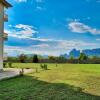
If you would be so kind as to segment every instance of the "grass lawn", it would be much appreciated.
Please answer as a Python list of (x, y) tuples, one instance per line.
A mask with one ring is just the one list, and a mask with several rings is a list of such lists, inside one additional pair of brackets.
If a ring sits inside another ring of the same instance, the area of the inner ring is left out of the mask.
[(33, 73), (25, 75), (22, 77), (18, 77), (6, 80), (0, 81), (0, 100), (100, 100), (100, 64), (96, 65), (97, 64), (58, 64), (57, 68), (56, 65), (57, 64), (48, 64), (48, 68), (50, 69), (44, 71), (40, 69), (40, 64), (36, 64), (28, 63), (24, 64), (16, 63), (12, 66), (19, 68), (38, 68), (38, 73), (33, 72)]

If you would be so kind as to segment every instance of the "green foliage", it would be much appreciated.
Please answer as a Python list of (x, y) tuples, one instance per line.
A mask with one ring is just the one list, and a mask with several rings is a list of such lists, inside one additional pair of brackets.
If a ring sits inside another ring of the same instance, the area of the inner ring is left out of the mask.
[(3, 67), (5, 68), (9, 67), (10, 68), (14, 67), (11, 65), (14, 63), (10, 62), (3, 62)]
[(63, 56), (59, 56), (58, 59), (62, 61), (66, 60), (67, 59)]
[(7, 62), (3, 62), (3, 67), (6, 68), (7, 66)]
[(35, 55), (33, 57), (33, 63), (38, 63), (39, 62), (38, 57), (39, 56)]
[(8, 62), (9, 69), (10, 68), (11, 68), (13, 63), (12, 62)]
[(72, 56), (71, 55), (70, 60), (74, 60), (74, 57)]
[(45, 70), (48, 70), (48, 68), (47, 64), (41, 64), (40, 67)]
[(70, 54), (70, 60), (74, 60), (74, 58), (73, 54)]
[(52, 56), (49, 56), (49, 60), (54, 60), (52, 61), (56, 60), (56, 57)]
[(60, 55), (62, 56), (57, 57), (56, 64), (57, 62), (60, 63), (66, 63), (67, 61), (67, 60), (64, 56)]
[(79, 59), (79, 64), (80, 62), (85, 63), (86, 60), (88, 60), (88, 56), (83, 53), (81, 53), (78, 59)]
[(18, 63), (19, 62), (32, 63), (32, 62), (35, 63), (71, 63), (75, 64), (80, 63), (95, 64), (100, 64), (100, 57), (93, 56), (95, 57), (91, 56), (91, 58), (89, 55), (89, 57), (83, 53), (81, 53), (79, 57), (80, 58), (73, 58), (75, 57), (71, 54), (69, 59), (66, 59), (64, 55), (58, 56), (60, 57), (49, 56), (49, 58), (45, 58), (44, 60), (43, 56), (36, 55), (32, 56), (34, 55), (26, 55), (22, 54), (18, 57), (8, 57), (8, 62), (13, 62)]
[(7, 61), (10, 62), (19, 62), (19, 57), (8, 57)]
[(21, 63), (25, 63), (26, 57), (24, 54), (22, 54), (19, 56), (19, 60)]

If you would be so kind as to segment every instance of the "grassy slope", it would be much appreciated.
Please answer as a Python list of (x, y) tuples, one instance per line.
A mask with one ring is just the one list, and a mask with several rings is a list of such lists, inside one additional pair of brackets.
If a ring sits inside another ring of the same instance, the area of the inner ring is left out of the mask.
[[(44, 71), (42, 71), (39, 69), (39, 73), (34, 73), (27, 75), (23, 77), (20, 77), (13, 79), (2, 81), (0, 83), (0, 100), (100, 100), (100, 65), (85, 65), (65, 64), (59, 64), (57, 68), (55, 64), (48, 64), (50, 70)], [(17, 64), (19, 63), (13, 65), (16, 67), (30, 67), (32, 68), (37, 67), (39, 68), (39, 64)], [(81, 88), (76, 88), (76, 87), (80, 87)], [(90, 94), (92, 95), (89, 95)], [(97, 96), (94, 96), (95, 95)]]

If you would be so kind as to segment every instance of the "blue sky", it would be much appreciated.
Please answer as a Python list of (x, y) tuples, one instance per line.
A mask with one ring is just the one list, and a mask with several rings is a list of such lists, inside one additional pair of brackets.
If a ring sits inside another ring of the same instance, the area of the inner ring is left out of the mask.
[(9, 16), (9, 20), (5, 25), (5, 32), (7, 32), (9, 36), (7, 41), (5, 43), (5, 52), (6, 52), (10, 55), (15, 55), (20, 53), (33, 54), (35, 53), (45, 55), (57, 55), (67, 53), (74, 48), (82, 50), (83, 49), (100, 48), (100, 0), (6, 0), (8, 1), (14, 6), (6, 11), (6, 14), (7, 12)]

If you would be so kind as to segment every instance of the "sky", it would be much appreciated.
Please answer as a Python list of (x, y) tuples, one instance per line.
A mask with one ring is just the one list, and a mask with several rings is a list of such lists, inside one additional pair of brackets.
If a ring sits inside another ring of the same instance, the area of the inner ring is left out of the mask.
[(6, 0), (9, 2), (14, 6), (6, 11), (9, 17), (9, 21), (5, 24), (5, 30), (8, 34), (8, 41), (5, 42), (5, 52), (9, 54), (10, 55), (16, 55), (24, 53), (27, 54), (31, 54), (52, 55), (58, 55), (67, 53), (71, 50), (75, 48), (80, 50), (85, 49), (87, 49), (100, 48), (100, 0)]

